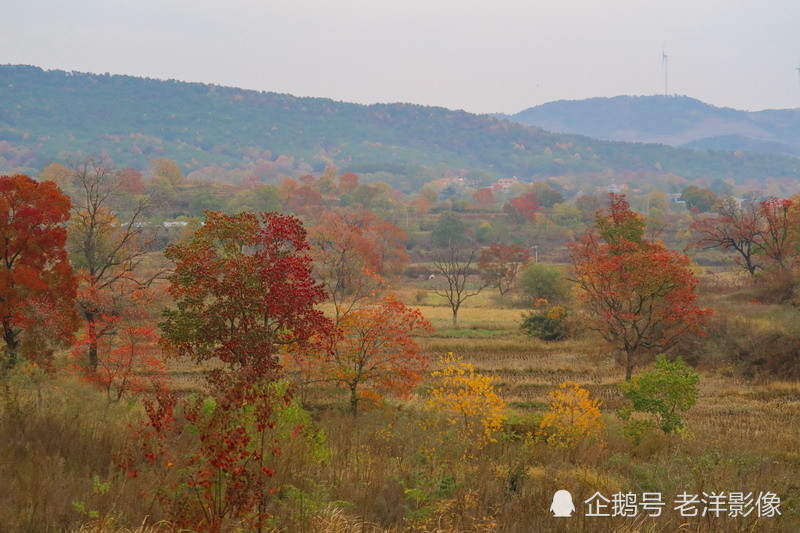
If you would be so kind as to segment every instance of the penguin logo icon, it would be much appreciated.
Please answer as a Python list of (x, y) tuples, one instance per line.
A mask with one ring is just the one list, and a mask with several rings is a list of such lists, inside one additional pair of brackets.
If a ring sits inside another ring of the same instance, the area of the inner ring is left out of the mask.
[(553, 496), (553, 498), (550, 510), (553, 513), (554, 517), (570, 517), (575, 510), (575, 509), (570, 492), (566, 490), (558, 490)]

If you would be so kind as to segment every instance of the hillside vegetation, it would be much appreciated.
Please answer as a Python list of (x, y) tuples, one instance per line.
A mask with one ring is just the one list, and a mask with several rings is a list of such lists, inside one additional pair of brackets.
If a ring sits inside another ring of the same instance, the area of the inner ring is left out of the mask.
[[(68, 153), (109, 153), (117, 165), (143, 169), (155, 157), (173, 158), (187, 173), (212, 164), (234, 169), (283, 156), (293, 157), (306, 172), (320, 171), (328, 164), (363, 174), (387, 173), (379, 179), (392, 183), (392, 176), (401, 176), (403, 190), (413, 190), (426, 181), (420, 168), (443, 168), (479, 171), (494, 178), (514, 175), (522, 179), (594, 172), (669, 172), (685, 178), (755, 179), (800, 177), (800, 165), (795, 158), (772, 154), (705, 152), (654, 145), (598, 141), (575, 135), (553, 134), (491, 116), (402, 103), (365, 106), (318, 98), (305, 98), (196, 83), (46, 70), (30, 66), (0, 65), (0, 172), (34, 172)], [(608, 113), (592, 119), (580, 112), (575, 116), (586, 123), (609, 121)], [(667, 134), (673, 127), (663, 122)]]
[(584, 135), (599, 139), (630, 142), (660, 143), (702, 150), (746, 151), (800, 156), (800, 109), (769, 110), (750, 112), (726, 108), (719, 108), (685, 96), (656, 96), (622, 96), (607, 98), (594, 98), (577, 101), (557, 101), (530, 108), (506, 118), (527, 126), (534, 126), (557, 132)]

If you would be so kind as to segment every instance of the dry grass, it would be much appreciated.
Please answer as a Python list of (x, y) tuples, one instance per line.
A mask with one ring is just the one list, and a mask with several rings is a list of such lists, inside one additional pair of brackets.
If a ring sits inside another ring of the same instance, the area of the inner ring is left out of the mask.
[[(336, 393), (316, 391), (315, 419), (327, 434), (330, 459), (322, 465), (286, 464), (280, 472), (286, 488), (273, 500), (274, 532), (366, 533), (435, 532), (660, 532), (800, 532), (800, 382), (770, 379), (746, 380), (725, 369), (725, 353), (711, 370), (702, 370), (698, 403), (684, 417), (689, 430), (678, 437), (653, 433), (636, 446), (624, 436), (613, 410), (624, 402), (617, 388), (625, 373), (601, 342), (590, 334), (553, 344), (532, 340), (518, 333), (521, 310), (492, 307), (490, 300), (462, 309), (460, 329), (451, 328), (449, 307), (423, 305), (419, 308), (438, 330), (419, 341), (432, 357), (452, 350), (494, 378), (509, 407), (508, 431), (484, 449), (473, 449), (468, 460), (458, 451), (469, 447), (424, 408), (424, 383), (414, 398), (367, 410), (356, 420), (337, 407), (346, 403)], [(66, 378), (45, 383), (42, 403), (35, 388), (20, 386), (17, 416), (6, 398), (0, 406), (0, 472), (7, 495), (0, 499), (0, 522), (3, 533), (71, 531), (75, 533), (174, 533), (167, 522), (142, 522), (144, 516), (165, 519), (152, 510), (145, 483), (120, 476), (109, 458), (126, 443), (127, 423), (138, 416), (138, 406), (108, 406), (98, 396)], [(595, 493), (661, 491), (667, 498), (683, 491), (774, 491), (783, 497), (782, 517), (771, 519), (684, 518), (667, 508), (660, 519), (574, 517), (570, 520), (552, 518), (548, 511), (554, 491), (568, 487), (577, 503)], [(568, 379), (579, 383), (603, 401), (606, 445), (555, 449), (530, 434), (549, 402), (549, 392)], [(758, 323), (789, 328), (794, 317), (784, 309), (738, 300), (721, 291), (712, 298), (722, 311)], [(203, 370), (190, 363), (171, 361), (169, 367), (180, 390), (198, 390)], [(75, 500), (104, 513), (105, 521), (93, 521), (75, 510)], [(92, 476), (112, 482), (110, 493), (101, 495), (92, 491)]]
[(192, 533), (187, 530), (181, 530), (170, 527), (167, 523), (160, 523), (149, 525), (145, 523), (149, 520), (145, 520), (141, 525), (132, 528), (124, 527), (118, 528), (111, 520), (109, 524), (100, 520), (82, 525), (79, 529), (73, 530), (73, 533)]

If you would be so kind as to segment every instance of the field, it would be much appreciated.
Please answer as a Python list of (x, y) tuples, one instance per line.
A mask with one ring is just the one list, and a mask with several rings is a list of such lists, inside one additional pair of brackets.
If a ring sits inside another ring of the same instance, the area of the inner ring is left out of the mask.
[[(453, 329), (450, 310), (429, 294), (418, 308), (435, 327), (435, 332), (417, 340), (433, 359), (452, 351), (475, 365), (478, 371), (492, 377), (507, 405), (503, 430), (483, 449), (458, 440), (458, 435), (424, 407), (428, 383), (423, 383), (411, 398), (373, 405), (355, 418), (345, 411), (346, 396), (312, 390), (307, 406), (327, 438), (325, 460), (306, 462), (290, 443), (276, 468), (276, 496), (272, 507), (274, 531), (343, 532), (553, 532), (560, 531), (591, 532), (792, 532), (800, 530), (800, 382), (771, 378), (745, 379), (709, 348), (711, 339), (697, 345), (700, 393), (697, 403), (684, 417), (688, 429), (677, 435), (648, 434), (637, 445), (624, 435), (614, 411), (625, 403), (618, 387), (625, 373), (602, 341), (589, 331), (568, 340), (551, 343), (529, 339), (518, 329), (523, 310), (498, 305), (492, 295), (484, 292), (459, 313), (459, 328)], [(0, 435), (0, 467), (5, 493), (0, 500), (0, 520), (4, 531), (109, 531), (170, 531), (160, 520), (160, 506), (148, 492), (146, 479), (125, 477), (114, 464), (113, 457), (130, 445), (128, 425), (137, 426), (142, 411), (135, 401), (107, 405), (97, 394), (65, 375), (50, 381), (32, 371), (16, 376), (4, 390)], [(538, 425), (550, 402), (549, 393), (570, 379), (601, 400), (605, 426), (602, 442), (556, 449), (537, 437)], [(674, 506), (679, 494), (713, 495), (772, 492), (780, 497), (780, 515), (760, 516), (754, 502), (747, 516), (729, 517), (727, 512), (685, 517)], [(589, 517), (587, 500), (598, 492), (608, 498), (615, 494), (659, 493), (665, 504), (659, 517), (646, 516), (641, 507), (635, 516)], [(740, 303), (735, 297), (736, 287), (715, 294), (715, 305), (758, 323), (794, 325), (794, 316), (768, 306)], [(175, 385), (185, 393), (202, 391), (199, 369), (185, 363), (171, 363)], [(577, 511), (572, 518), (554, 518), (549, 511), (556, 490), (570, 490)], [(396, 292), (412, 306), (419, 288), (408, 284)]]

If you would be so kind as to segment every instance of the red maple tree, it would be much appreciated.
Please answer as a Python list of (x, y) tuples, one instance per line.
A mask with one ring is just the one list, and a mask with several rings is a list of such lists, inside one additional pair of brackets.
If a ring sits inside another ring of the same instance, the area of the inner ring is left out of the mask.
[(165, 345), (176, 354), (199, 363), (213, 359), (221, 361), (231, 370), (244, 369), (266, 377), (279, 369), (277, 356), (279, 347), (307, 341), (313, 335), (330, 328), (330, 321), (314, 306), (326, 299), (325, 290), (311, 277), (311, 263), (305, 230), (298, 218), (274, 213), (225, 215), (219, 212), (207, 212), (204, 225), (198, 229), (188, 243), (168, 246), (164, 255), (177, 264), (169, 278), (169, 291), (176, 303), (176, 308), (164, 311), (166, 320), (161, 324)]
[(0, 317), (3, 329), (3, 338), (7, 347), (6, 368), (14, 367), (22, 349), (24, 353), (26, 336), (40, 340), (45, 337), (55, 341), (69, 341), (78, 323), (74, 309), (76, 282), (65, 248), (67, 232), (63, 225), (70, 217), (70, 200), (52, 181), (38, 182), (25, 175), (0, 176)]
[(290, 393), (280, 387), (278, 354), (284, 349), (304, 346), (312, 336), (328, 339), (332, 330), (331, 322), (314, 306), (325, 299), (325, 292), (313, 278), (305, 230), (298, 218), (274, 213), (226, 215), (218, 212), (206, 212), (205, 222), (185, 244), (171, 245), (164, 254), (176, 264), (168, 279), (176, 307), (164, 311), (163, 344), (170, 353), (201, 363), (213, 360), (224, 365), (209, 372), (206, 396), (182, 400), (160, 387), (146, 403), (147, 418), (140, 433), (140, 446), (151, 466), (165, 476), (157, 495), (169, 506), (177, 523), (195, 530), (217, 532), (233, 518), (255, 530), (265, 527), (270, 493), (268, 486), (280, 449), (271, 433), (277, 410), (291, 402)]
[(521, 196), (511, 199), (508, 203), (504, 205), (504, 209), (511, 219), (517, 223), (522, 223), (526, 222), (534, 223), (536, 219), (536, 213), (538, 212), (540, 205), (538, 197), (534, 191)]
[(697, 280), (689, 268), (690, 260), (686, 255), (667, 249), (661, 243), (644, 240), (642, 234), (644, 228), (637, 215), (629, 210), (624, 198), (618, 198), (612, 204), (612, 214), (598, 216), (600, 230), (606, 241), (602, 241), (593, 231), (585, 235), (580, 242), (572, 246), (572, 258), (574, 269), (574, 279), (583, 291), (582, 298), (591, 313), (589, 326), (599, 332), (610, 345), (623, 353), (627, 381), (631, 378), (633, 369), (641, 352), (648, 349), (668, 350), (684, 333), (701, 334), (713, 310), (698, 306), (695, 291)]

